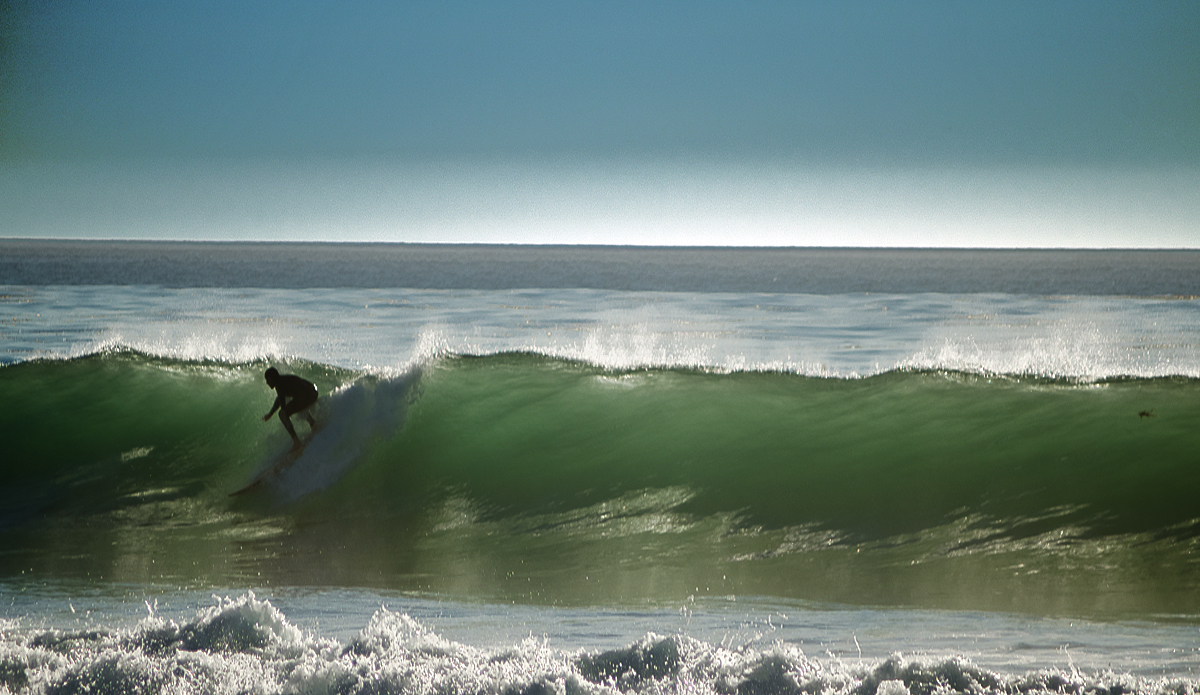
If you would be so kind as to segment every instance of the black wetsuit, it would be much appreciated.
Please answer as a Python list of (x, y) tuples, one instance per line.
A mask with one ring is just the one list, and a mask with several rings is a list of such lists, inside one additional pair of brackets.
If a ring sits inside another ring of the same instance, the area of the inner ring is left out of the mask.
[(314, 384), (298, 376), (281, 374), (277, 377), (273, 386), (278, 395), (276, 400), (271, 410), (272, 415), (278, 408), (286, 418), (294, 414), (302, 411), (313, 405), (318, 400), (318, 391)]

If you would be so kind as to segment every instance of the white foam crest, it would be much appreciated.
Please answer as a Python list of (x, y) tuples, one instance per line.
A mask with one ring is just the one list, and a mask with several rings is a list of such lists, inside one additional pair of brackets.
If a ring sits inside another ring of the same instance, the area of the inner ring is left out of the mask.
[(960, 656), (845, 658), (830, 651), (819, 657), (806, 655), (797, 644), (779, 640), (766, 645), (757, 639), (740, 646), (712, 644), (684, 635), (663, 636), (650, 632), (622, 648), (569, 651), (553, 647), (549, 638), (531, 635), (508, 646), (480, 647), (449, 640), (410, 615), (379, 608), (361, 631), (344, 646), (333, 640), (304, 636), (278, 609), (250, 593), (237, 598), (219, 598), (181, 627), (154, 614), (129, 630), (88, 629), (69, 632), (0, 626), (0, 692), (359, 693), (554, 693), (558, 694), (675, 693), (776, 693), (885, 694), (944, 692), (994, 693), (1055, 692), (1196, 693), (1200, 684), (1193, 676), (1142, 676), (1078, 667), (1073, 661), (1062, 667), (1004, 674), (980, 667)]
[(549, 345), (546, 353), (551, 356), (582, 361), (601, 367), (613, 369), (631, 369), (649, 367), (705, 368), (715, 366), (712, 351), (713, 346), (702, 340), (690, 341), (677, 334), (653, 330), (646, 324), (590, 327), (581, 339)]
[[(567, 338), (548, 337), (544, 340), (530, 340), (515, 346), (487, 349), (476, 343), (462, 342), (459, 350), (446, 350), (463, 354), (494, 354), (508, 349), (538, 354), (553, 358), (582, 362), (605, 369), (618, 371), (644, 369), (688, 369), (724, 373), (754, 371), (794, 373), (810, 376), (841, 377), (857, 377), (857, 371), (832, 366), (829, 361), (799, 360), (767, 350), (748, 355), (744, 344), (708, 330), (687, 331), (657, 326), (650, 323), (606, 324), (600, 323), (573, 331)], [(452, 344), (443, 337), (442, 346)]]
[(439, 325), (427, 325), (422, 328), (418, 335), (411, 353), (409, 365), (422, 365), (453, 352), (446, 327)]
[(381, 607), (375, 614), (366, 628), (354, 639), (338, 661), (326, 663), (323, 670), (314, 670), (311, 676), (320, 682), (371, 682), (379, 692), (444, 693), (520, 692), (538, 685), (537, 692), (567, 693), (612, 692), (608, 689), (597, 688), (574, 673), (572, 655), (550, 649), (546, 640), (529, 637), (514, 647), (495, 651), (481, 649), (444, 639), (408, 615), (395, 613)]
[(418, 651), (439, 655), (451, 655), (459, 651), (459, 646), (441, 637), (424, 625), (406, 614), (389, 611), (385, 607), (376, 611), (367, 625), (349, 647), (359, 653), (396, 654), (405, 650)]
[(305, 645), (305, 638), (299, 629), (289, 623), (283, 614), (268, 601), (258, 600), (252, 591), (237, 598), (217, 597), (218, 604), (201, 610), (194, 621), (188, 624), (181, 632), (190, 648), (208, 651), (217, 650), (245, 651), (249, 649), (260, 649), (267, 646), (292, 651)]
[(1172, 345), (1150, 345), (1120, 339), (1116, 334), (1091, 323), (1072, 323), (1035, 334), (982, 338), (972, 335), (947, 337), (898, 362), (896, 367), (903, 369), (939, 370), (1091, 380), (1118, 377), (1200, 376), (1198, 366), (1177, 358), (1187, 353)]
[(111, 333), (90, 343), (77, 346), (71, 350), (70, 357), (80, 357), (92, 354), (124, 350), (132, 350), (156, 357), (188, 361), (213, 361), (234, 364), (252, 363), (257, 361), (285, 359), (289, 356), (275, 337), (227, 333), (166, 335), (162, 334), (152, 337), (131, 337), (122, 333)]

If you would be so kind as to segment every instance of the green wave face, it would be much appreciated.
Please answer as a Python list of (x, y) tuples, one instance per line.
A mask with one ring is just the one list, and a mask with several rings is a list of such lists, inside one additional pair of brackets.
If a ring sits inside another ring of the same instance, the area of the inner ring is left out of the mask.
[(276, 365), (318, 383), (320, 430), (299, 460), (244, 496), (228, 496), (275, 462), (290, 443), (278, 422), (261, 422), (274, 397), (261, 378), (266, 365), (175, 361), (114, 351), (73, 360), (25, 362), (0, 369), (0, 411), (6, 462), (0, 480), (0, 573), (211, 585), (298, 584), (370, 586), (536, 602), (603, 603), (673, 600), (698, 593), (755, 594), (857, 603), (1124, 615), (1198, 612), (1196, 541), (1200, 405), (1192, 379), (1134, 379), (1089, 383), (941, 372), (894, 372), (867, 379), (824, 379), (777, 373), (724, 373), (647, 369), (616, 371), (530, 354), (443, 358), (406, 374), (384, 377), (300, 362)]

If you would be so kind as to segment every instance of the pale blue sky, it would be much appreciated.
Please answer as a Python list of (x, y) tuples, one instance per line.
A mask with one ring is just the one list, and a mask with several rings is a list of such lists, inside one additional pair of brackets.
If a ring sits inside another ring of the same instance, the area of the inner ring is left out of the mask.
[(9, 213), (0, 235), (183, 238), (257, 238), (793, 245), (1200, 246), (1200, 4), (1192, 2), (566, 2), (190, 2), (9, 0), (0, 14), (0, 203)]

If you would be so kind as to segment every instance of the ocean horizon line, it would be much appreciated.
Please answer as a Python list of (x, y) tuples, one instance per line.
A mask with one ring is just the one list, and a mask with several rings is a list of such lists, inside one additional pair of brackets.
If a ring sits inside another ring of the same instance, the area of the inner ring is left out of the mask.
[(671, 244), (623, 244), (572, 243), (439, 241), (357, 240), (215, 239), (133, 238), (48, 237), (40, 236), (0, 235), (0, 244), (11, 242), (26, 242), (56, 244), (110, 244), (133, 245), (141, 244), (182, 245), (327, 246), (445, 247), (468, 248), (527, 248), (564, 249), (707, 250), (722, 251), (731, 250), (847, 251), (954, 252), (1004, 252), (1127, 253), (1200, 252), (1200, 245), (1172, 247), (1110, 246), (1097, 247), (1079, 246), (932, 246), (884, 245), (876, 246), (854, 245)]

